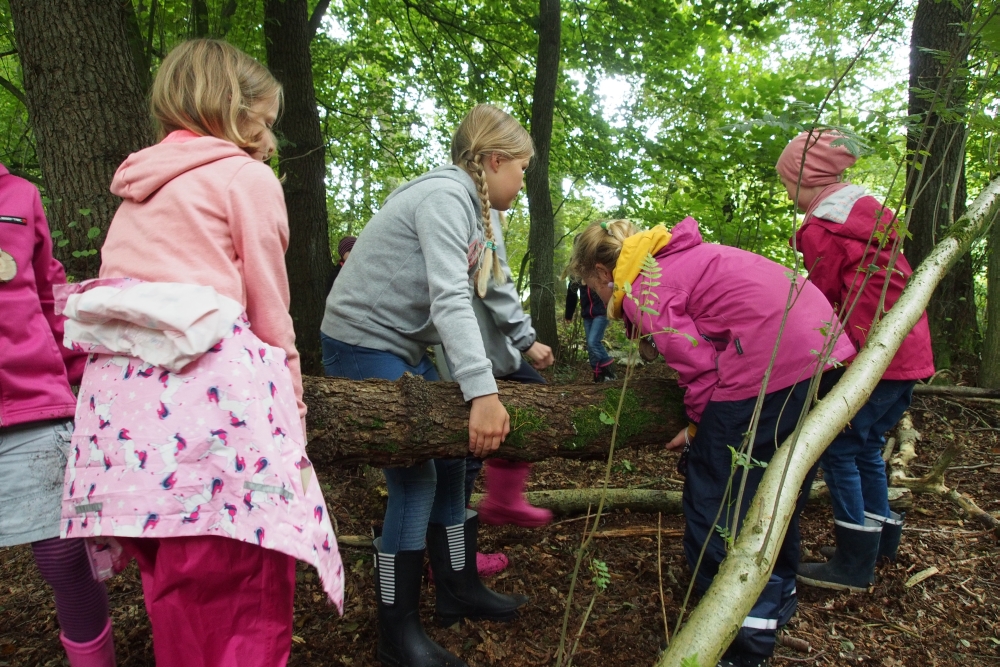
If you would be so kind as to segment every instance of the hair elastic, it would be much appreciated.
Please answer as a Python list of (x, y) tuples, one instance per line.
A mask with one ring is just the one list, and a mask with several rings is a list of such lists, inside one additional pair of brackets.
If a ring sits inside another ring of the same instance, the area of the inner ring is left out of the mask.
[(487, 240), (485, 243), (485, 247), (490, 250), (497, 251), (497, 246), (495, 242), (491, 240)]
[(609, 281), (608, 284), (608, 288), (614, 290), (615, 286), (615, 284), (613, 281)]
[(599, 223), (601, 228), (608, 233), (608, 234), (613, 236), (613, 233), (610, 227), (610, 226), (609, 222), (605, 221), (603, 221)]

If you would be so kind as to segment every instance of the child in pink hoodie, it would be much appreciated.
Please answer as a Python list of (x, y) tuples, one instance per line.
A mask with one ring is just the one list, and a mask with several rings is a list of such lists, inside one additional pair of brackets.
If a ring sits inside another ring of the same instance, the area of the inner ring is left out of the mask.
[[(152, 89), (151, 108), (163, 141), (129, 156), (115, 175), (111, 192), (123, 198), (102, 249), (101, 279), (70, 288), (64, 308), (71, 316), (66, 341), (92, 351), (81, 386), (73, 441), (77, 454), (67, 472), (63, 511), (65, 534), (105, 539), (111, 536), (139, 563), (157, 665), (193, 667), (273, 667), (286, 664), (290, 652), (296, 558), (316, 566), (329, 598), (342, 609), (343, 574), (328, 513), (304, 447), (302, 384), (289, 309), (289, 289), (284, 261), (289, 231), (281, 184), (266, 163), (276, 148), (271, 129), (281, 104), (281, 85), (256, 61), (223, 41), (193, 40), (176, 47), (162, 63)], [(191, 341), (195, 359), (165, 360), (164, 351)], [(212, 318), (221, 322), (210, 341), (198, 337)]]
[[(625, 318), (627, 329), (652, 337), (656, 350), (678, 374), (678, 384), (685, 389), (684, 405), (691, 423), (666, 446), (676, 450), (688, 443), (683, 498), (685, 521), (684, 549), (700, 592), (707, 589), (726, 554), (725, 536), (735, 538), (765, 470), (758, 464), (734, 465), (734, 451), (744, 446), (766, 371), (771, 370), (748, 458), (766, 465), (779, 445), (794, 431), (801, 410), (808, 407), (810, 378), (821, 371), (820, 395), (832, 384), (842, 371), (831, 369), (836, 360), (845, 361), (855, 354), (846, 336), (831, 341), (825, 332), (836, 315), (822, 293), (813, 285), (770, 260), (736, 248), (703, 242), (696, 221), (688, 216), (669, 232), (659, 226), (641, 233), (626, 220), (591, 224), (574, 244), (570, 272), (607, 302), (609, 318)], [(798, 518), (808, 494), (802, 494), (770, 578), (718, 667), (756, 667), (767, 664), (774, 649), (776, 630), (788, 622), (796, 607), (795, 577), (799, 554)], [(785, 312), (792, 279), (798, 292), (791, 308)], [(736, 490), (745, 482), (742, 504), (736, 508)], [(640, 274), (647, 265), (655, 265), (656, 276)], [(830, 352), (830, 361), (820, 368), (822, 350)]]
[(79, 384), (86, 355), (61, 347), (64, 321), (54, 310), (53, 287), (66, 281), (63, 267), (53, 256), (51, 239), (38, 190), (30, 182), (12, 175), (0, 164), (0, 302), (4, 316), (0, 318), (0, 548), (30, 543), (37, 564), (45, 580), (53, 587), (61, 639), (72, 667), (113, 667), (116, 662), (106, 588), (93, 577), (83, 539), (60, 540), (60, 492), (70, 446), (76, 400), (69, 385)]
[[(876, 319), (895, 304), (913, 271), (901, 251), (895, 215), (875, 198), (843, 178), (843, 172), (856, 161), (839, 132), (816, 130), (799, 134), (784, 149), (776, 166), (789, 197), (806, 214), (793, 242), (802, 253), (810, 281), (822, 291), (838, 311), (848, 337), (859, 350), (863, 346)], [(926, 312), (906, 337), (868, 401), (824, 453), (821, 463), (830, 493), (838, 547), (827, 563), (803, 563), (798, 574), (801, 583), (828, 588), (864, 591), (874, 580), (875, 563), (884, 558), (894, 561), (901, 536), (903, 516), (889, 509), (886, 472), (882, 456), (884, 433), (894, 427), (910, 403), (915, 382), (935, 373)]]

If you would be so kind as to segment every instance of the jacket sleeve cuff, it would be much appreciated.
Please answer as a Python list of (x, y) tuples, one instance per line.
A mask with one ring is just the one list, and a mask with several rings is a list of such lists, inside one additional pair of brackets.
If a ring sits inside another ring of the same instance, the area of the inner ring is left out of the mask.
[(497, 385), (491, 368), (487, 368), (481, 371), (477, 371), (456, 379), (459, 384), (463, 394), (464, 400), (468, 402), (475, 398), (492, 394), (498, 393)]
[(537, 336), (535, 331), (532, 328), (526, 335), (517, 339), (512, 339), (512, 343), (516, 349), (523, 353), (527, 351), (537, 340)]

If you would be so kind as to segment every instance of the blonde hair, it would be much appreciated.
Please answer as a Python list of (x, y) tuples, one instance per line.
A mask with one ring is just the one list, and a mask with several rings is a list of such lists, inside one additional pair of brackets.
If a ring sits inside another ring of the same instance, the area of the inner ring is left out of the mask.
[(182, 43), (173, 49), (162, 62), (152, 86), (150, 108), (161, 139), (174, 130), (185, 129), (203, 136), (212, 136), (230, 141), (251, 153), (261, 148), (267, 131), (248, 134), (252, 106), (261, 101), (277, 100), (280, 106), (283, 101), (282, 86), (265, 67), (248, 55), (222, 40), (194, 39)]
[(622, 219), (591, 223), (574, 241), (568, 273), (582, 283), (594, 273), (596, 265), (600, 263), (611, 271), (615, 268), (624, 240), (640, 231), (628, 220)]
[(506, 159), (529, 159), (534, 153), (533, 141), (528, 133), (512, 116), (492, 105), (479, 104), (468, 113), (454, 133), (451, 144), (451, 156), (453, 164), (465, 170), (473, 180), (479, 196), (486, 244), (476, 281), (477, 292), (481, 297), (485, 295), (488, 279), (491, 273), (497, 285), (507, 281), (495, 252), (496, 247), (491, 218), (491, 206), (483, 161), (495, 153)]

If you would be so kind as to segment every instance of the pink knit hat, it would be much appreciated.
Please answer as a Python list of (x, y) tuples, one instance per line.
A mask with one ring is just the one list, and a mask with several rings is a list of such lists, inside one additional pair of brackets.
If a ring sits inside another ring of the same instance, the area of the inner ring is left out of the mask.
[[(839, 133), (831, 130), (821, 131), (813, 130), (811, 137), (808, 131), (800, 133), (784, 149), (776, 165), (777, 172), (787, 181), (794, 183), (799, 180), (800, 165), (802, 166), (801, 187), (827, 186), (838, 182), (842, 173), (856, 162), (857, 158), (849, 151), (843, 142), (835, 146), (831, 145), (834, 141), (845, 138)], [(802, 158), (808, 140), (808, 147), (803, 167)]]

